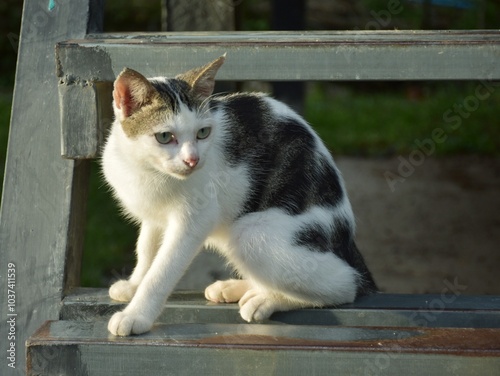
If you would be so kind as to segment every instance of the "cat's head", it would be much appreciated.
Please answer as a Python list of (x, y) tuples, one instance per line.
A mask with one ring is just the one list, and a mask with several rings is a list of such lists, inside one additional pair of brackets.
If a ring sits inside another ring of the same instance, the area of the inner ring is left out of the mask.
[(216, 74), (226, 57), (222, 56), (207, 65), (190, 70), (171, 79), (162, 77), (149, 79), (129, 68), (125, 68), (114, 82), (113, 103), (116, 120), (120, 122), (123, 131), (134, 150), (133, 154), (159, 172), (173, 176), (180, 179), (184, 179), (203, 166), (215, 133), (206, 102), (213, 92)]

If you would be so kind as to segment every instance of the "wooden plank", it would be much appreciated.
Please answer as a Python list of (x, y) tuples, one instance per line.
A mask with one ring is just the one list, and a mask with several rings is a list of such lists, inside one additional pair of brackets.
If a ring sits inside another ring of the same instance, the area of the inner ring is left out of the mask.
[[(204, 64), (208, 61), (227, 52), (227, 61), (218, 74), (219, 80), (446, 80), (464, 80), (468, 79), (487, 80), (500, 79), (500, 31), (381, 31), (375, 32), (353, 31), (349, 32), (271, 32), (249, 33), (244, 32), (214, 33), (100, 34), (89, 36), (87, 40), (72, 40), (59, 43), (57, 47), (58, 74), (60, 78), (62, 119), (62, 155), (68, 158), (97, 158), (102, 147), (102, 135), (106, 127), (97, 115), (99, 111), (107, 114), (106, 123), (112, 118), (110, 84), (125, 66), (138, 70), (147, 76), (173, 76), (190, 68)], [(87, 104), (88, 112), (73, 111), (83, 103)], [(103, 87), (100, 100), (92, 89)], [(108, 86), (98, 84), (106, 81)]]
[(60, 124), (65, 125), (71, 125), (70, 127), (66, 126), (61, 126), (61, 155), (66, 158), (79, 159), (88, 159), (95, 158), (98, 152), (104, 144), (106, 134), (113, 119), (113, 113), (111, 104), (112, 92), (112, 82), (90, 82), (84, 85), (80, 84), (74, 84), (70, 85), (64, 84), (59, 85), (60, 112), (61, 118)]
[(173, 76), (187, 69), (204, 63), (227, 52), (227, 61), (218, 74), (218, 80), (447, 80), (500, 79), (500, 31), (338, 31), (334, 32), (279, 32), (183, 33), (129, 34), (103, 34), (91, 36), (86, 40), (75, 40), (63, 42), (58, 45), (59, 76), (63, 81), (76, 78), (94, 81), (112, 81), (125, 66), (138, 70), (148, 76), (164, 75)]
[[(376, 294), (359, 299), (354, 303), (335, 308), (315, 309), (306, 309), (275, 314), (265, 323), (278, 324), (309, 325), (379, 326), (420, 327), (447, 327), (500, 328), (500, 296), (482, 296), (428, 295)], [(165, 324), (202, 323), (244, 323), (239, 314), (238, 304), (214, 304), (206, 301), (200, 293), (177, 293), (170, 297), (158, 321)], [(79, 289), (74, 291), (64, 299), (60, 319), (74, 321), (84, 321), (107, 320), (115, 312), (124, 308), (125, 304), (113, 301), (109, 297), (106, 289)]]
[[(80, 260), (82, 222), (80, 217), (85, 207), (86, 177), (88, 170), (88, 162), (63, 161), (60, 156), (60, 137), (58, 99), (58, 80), (55, 75), (54, 46), (59, 41), (70, 38), (84, 38), (88, 31), (98, 32), (101, 1), (95, 0), (65, 2), (57, 1), (48, 9), (49, 1), (25, 0), (24, 6), (14, 93), (0, 221), (0, 297), (1, 304), (0, 339), (0, 374), (5, 375), (22, 375), (25, 371), (25, 341), (45, 320), (58, 318), (63, 292), (69, 285), (77, 283)], [(12, 305), (7, 305), (9, 295), (15, 297)], [(8, 278), (9, 274), (14, 274), (16, 278)], [(14, 281), (8, 290), (8, 283)], [(15, 271), (7, 273), (8, 268)]]
[(105, 322), (84, 323), (80, 322), (59, 321), (46, 323), (27, 343), (28, 375), (38, 375), (42, 369), (44, 375), (121, 375), (160, 374), (190, 375), (199, 374), (201, 368), (206, 375), (241, 375), (370, 374), (399, 375), (403, 374), (448, 375), (494, 375), (500, 368), (500, 329), (435, 329), (423, 328), (413, 329), (392, 327), (386, 328), (372, 328), (246, 324), (206, 324), (158, 325), (149, 333), (132, 337), (116, 337), (108, 335)]

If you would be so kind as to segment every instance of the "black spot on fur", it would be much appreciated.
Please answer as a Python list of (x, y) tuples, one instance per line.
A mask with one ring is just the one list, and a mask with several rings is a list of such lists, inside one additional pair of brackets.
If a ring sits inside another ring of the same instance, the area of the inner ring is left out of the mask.
[(321, 253), (332, 252), (350, 264), (354, 264), (354, 260), (349, 253), (349, 243), (353, 232), (348, 221), (343, 219), (333, 221), (333, 226), (325, 227), (324, 225), (317, 223), (313, 223), (303, 227), (302, 229), (295, 234), (295, 244), (306, 247), (314, 251), (321, 252)]
[(297, 118), (289, 117), (278, 118), (272, 114), (268, 104), (258, 96), (241, 94), (224, 99), (225, 110), (231, 118), (230, 135), (225, 144), (228, 163), (234, 165), (244, 162), (250, 167), (251, 179), (253, 183), (250, 196), (245, 205), (245, 212), (261, 211), (271, 207), (282, 208), (291, 214), (299, 214), (314, 205), (336, 205), (343, 195), (338, 175), (331, 163), (317, 149), (317, 141), (306, 124)]
[(295, 236), (295, 244), (300, 246), (304, 246), (312, 250), (322, 253), (330, 252), (333, 251), (331, 240), (329, 233), (320, 223), (314, 223), (301, 229)]
[(189, 110), (193, 110), (195, 106), (195, 102), (189, 93), (190, 89), (189, 85), (185, 82), (181, 80), (175, 79), (169, 79), (165, 81), (152, 80), (151, 83), (165, 101), (169, 106), (174, 113), (178, 113), (180, 109), (180, 104), (181, 102), (188, 107)]
[(366, 295), (377, 291), (376, 285), (366, 265), (363, 257), (359, 251), (353, 239), (353, 232), (347, 220), (335, 220), (333, 226), (327, 228), (319, 223), (315, 223), (305, 226), (295, 234), (295, 245), (304, 246), (312, 251), (324, 253), (331, 252), (344, 261), (358, 272), (360, 276), (360, 281), (358, 284), (357, 296)]

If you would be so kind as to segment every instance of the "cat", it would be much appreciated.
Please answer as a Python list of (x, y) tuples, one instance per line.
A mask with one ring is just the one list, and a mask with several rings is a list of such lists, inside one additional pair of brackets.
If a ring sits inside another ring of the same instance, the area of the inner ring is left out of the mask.
[(376, 285), (354, 242), (355, 221), (342, 178), (328, 150), (306, 121), (284, 104), (262, 93), (237, 93), (225, 95), (213, 95), (216, 74), (225, 59), (225, 55), (205, 65), (172, 78), (159, 77), (148, 79), (134, 70), (125, 68), (114, 81), (113, 100), (115, 119), (103, 150), (101, 171), (127, 216), (141, 225), (136, 247), (137, 265), (128, 280), (119, 280), (110, 287), (109, 294), (113, 300), (130, 302), (124, 310), (113, 314), (107, 328), (114, 335), (125, 336), (149, 331), (180, 278), (203, 246), (219, 251), (241, 278), (215, 282), (205, 289), (205, 298), (213, 302), (239, 303), (241, 317), (248, 322), (265, 320), (274, 312), (310, 307), (333, 306), (354, 301), (356, 297), (376, 292)]

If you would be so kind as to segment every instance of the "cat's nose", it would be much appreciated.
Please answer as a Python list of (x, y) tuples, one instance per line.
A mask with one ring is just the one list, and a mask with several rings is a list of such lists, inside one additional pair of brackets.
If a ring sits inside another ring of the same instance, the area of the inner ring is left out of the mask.
[(183, 161), (188, 167), (193, 168), (197, 165), (199, 161), (199, 157), (191, 157), (184, 160)]

